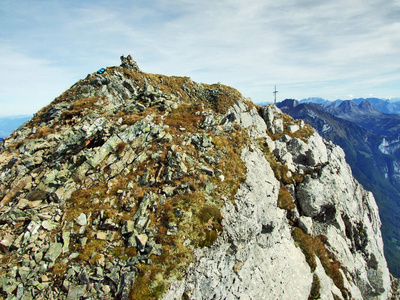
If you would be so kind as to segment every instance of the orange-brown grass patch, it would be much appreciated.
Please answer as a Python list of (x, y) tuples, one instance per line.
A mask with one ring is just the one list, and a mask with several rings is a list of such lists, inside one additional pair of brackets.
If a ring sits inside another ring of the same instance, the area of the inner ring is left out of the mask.
[(56, 262), (58, 263), (55, 263), (51, 271), (52, 271), (53, 274), (57, 276), (62, 276), (66, 273), (67, 269), (67, 265), (65, 263), (61, 262)]
[(36, 132), (32, 135), (29, 136), (28, 139), (36, 139), (45, 138), (50, 134), (54, 133), (55, 132), (55, 128), (50, 128), (52, 127), (43, 126), (45, 127), (38, 127)]
[(78, 116), (82, 116), (90, 110), (97, 108), (98, 107), (94, 104), (101, 100), (104, 100), (104, 97), (96, 97), (98, 96), (94, 97), (85, 98), (75, 101), (71, 106), (69, 110), (64, 111), (61, 115), (61, 119), (66, 120), (72, 119), (73, 117)]
[(213, 177), (212, 180), (218, 187), (216, 192), (229, 196), (232, 201), (239, 188), (241, 183), (245, 181), (246, 177), (246, 166), (241, 157), (242, 149), (250, 144), (246, 131), (238, 129), (231, 133), (231, 135), (226, 135), (212, 136), (216, 149), (224, 151), (226, 153), (222, 157), (218, 166), (224, 170), (224, 181), (220, 183), (217, 177)]
[(81, 261), (88, 261), (93, 264), (96, 260), (96, 258), (93, 254), (102, 250), (104, 250), (104, 246), (106, 243), (106, 241), (94, 239), (91, 239), (80, 252), (78, 259)]
[(281, 187), (278, 194), (278, 207), (285, 210), (289, 211), (295, 208), (296, 207), (292, 196), (290, 193), (285, 187)]
[(293, 138), (295, 137), (300, 139), (304, 141), (305, 142), (307, 142), (309, 137), (313, 135), (314, 134), (314, 130), (313, 129), (309, 124), (305, 124), (303, 128), (301, 128), (293, 133), (292, 133), (289, 135)]
[(103, 183), (99, 183), (87, 189), (81, 189), (77, 190), (72, 193), (70, 198), (67, 203), (67, 207), (65, 217), (66, 221), (72, 221), (82, 213), (88, 214), (89, 212), (96, 213), (100, 212), (101, 210), (114, 211), (109, 204), (101, 203), (94, 206), (91, 200), (93, 195), (100, 199), (104, 199), (106, 194), (107, 186)]
[(143, 119), (144, 117), (139, 114), (135, 114), (137, 113), (133, 114), (126, 114), (122, 117), (123, 119), (123, 124), (129, 125), (129, 126), (134, 124), (138, 121)]
[(136, 300), (159, 299), (163, 295), (168, 286), (167, 286), (166, 282), (162, 282), (164, 271), (162, 268), (157, 266), (153, 264), (154, 265), (139, 265), (139, 274), (136, 276), (134, 285), (131, 290), (130, 295), (130, 300)]
[(342, 274), (340, 271), (340, 262), (335, 259), (334, 255), (327, 250), (323, 242), (327, 237), (321, 236), (313, 237), (305, 233), (301, 228), (295, 227), (292, 232), (293, 240), (298, 244), (306, 258), (306, 260), (310, 267), (312, 272), (314, 272), (317, 265), (315, 257), (316, 256), (319, 258), (324, 269), (326, 274), (332, 279), (334, 283), (340, 290), (342, 294), (345, 299), (349, 299), (349, 292), (344, 286), (344, 282)]
[[(16, 252), (7, 252), (3, 254), (0, 254), (0, 262), (2, 266), (10, 266), (14, 263), (12, 262), (16, 262), (18, 258)], [(0, 276), (1, 276), (7, 272), (7, 269), (5, 268), (0, 268)]]
[(198, 105), (180, 104), (177, 109), (172, 110), (170, 114), (165, 118), (164, 123), (170, 127), (170, 132), (174, 134), (181, 134), (180, 128), (185, 128), (185, 130), (191, 132), (195, 132), (198, 130), (200, 123), (203, 119), (201, 115), (202, 108)]
[(40, 109), (38, 113), (36, 113), (32, 119), (28, 121), (27, 125), (30, 127), (33, 127), (38, 125), (40, 121), (43, 117), (46, 112), (55, 104), (54, 101), (52, 102), (41, 109)]
[(222, 220), (222, 215), (220, 209), (214, 205), (207, 205), (202, 207), (198, 215), (198, 217), (205, 230), (202, 235), (203, 236), (199, 243), (199, 247), (209, 247), (213, 245), (216, 240), (218, 236), (218, 232), (221, 232), (223, 229), (221, 224)]

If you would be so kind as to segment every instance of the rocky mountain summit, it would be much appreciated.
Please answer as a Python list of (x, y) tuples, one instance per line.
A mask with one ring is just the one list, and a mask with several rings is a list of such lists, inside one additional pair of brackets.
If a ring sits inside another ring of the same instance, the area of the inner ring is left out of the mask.
[(186, 77), (172, 77), (143, 73), (129, 55), (121, 58), (122, 66), (107, 68), (103, 74), (90, 74), (44, 108), (2, 143), (0, 155), (0, 298), (7, 299), (341, 299), (385, 299), (396, 296), (396, 291), (390, 291), (390, 279), (383, 251), (378, 210), (373, 196), (355, 180), (340, 148), (320, 137), (309, 125), (285, 115), (275, 106), (257, 107), (234, 89), (220, 84), (198, 84)]

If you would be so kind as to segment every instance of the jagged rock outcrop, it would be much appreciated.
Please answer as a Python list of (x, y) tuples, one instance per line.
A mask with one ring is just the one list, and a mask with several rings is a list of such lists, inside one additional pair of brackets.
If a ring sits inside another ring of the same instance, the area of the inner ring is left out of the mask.
[[(383, 245), (379, 230), (380, 224), (377, 207), (371, 193), (364, 190), (352, 177), (350, 167), (345, 163), (343, 151), (338, 147), (326, 142), (318, 135), (314, 133), (305, 142), (301, 138), (284, 135), (272, 141), (268, 136), (264, 136), (269, 148), (276, 155), (276, 159), (293, 166), (283, 175), (294, 181), (284, 187), (290, 191), (294, 205), (291, 209), (282, 210), (278, 204), (280, 184), (262, 152), (255, 146), (242, 152), (242, 159), (246, 162), (247, 177), (235, 197), (235, 206), (228, 203), (223, 211), (225, 231), (218, 239), (212, 248), (199, 250), (195, 253), (196, 261), (191, 266), (185, 279), (172, 285), (165, 299), (179, 299), (183, 294), (190, 299), (262, 299), (308, 299), (314, 283), (313, 274), (317, 275), (320, 299), (386, 299), (390, 283), (389, 275), (383, 253)], [(300, 247), (292, 247), (302, 243), (301, 238), (293, 236), (293, 227), (312, 237), (323, 237), (326, 253), (317, 254), (314, 270), (310, 272), (309, 254), (304, 257)], [(275, 117), (281, 118), (279, 110), (272, 106), (262, 109), (262, 115), (272, 132)], [(328, 264), (323, 255), (330, 255), (335, 258)], [(300, 181), (291, 177), (296, 173), (303, 175)], [(340, 264), (341, 268), (335, 269), (332, 264)], [(285, 124), (288, 129), (294, 124)], [(243, 123), (238, 112), (239, 123)], [(251, 127), (250, 131), (258, 131)], [(337, 280), (336, 275), (342, 278)]]
[(233, 89), (219, 84), (212, 85), (198, 84), (185, 77), (170, 77), (143, 73), (129, 55), (121, 58), (122, 66), (108, 68), (104, 74), (90, 74), (44, 108), (30, 121), (5, 140), (0, 151), (0, 260), (0, 294), (8, 299), (148, 299), (153, 298), (182, 299), (387, 299), (390, 287), (390, 279), (383, 252), (378, 211), (372, 194), (364, 190), (353, 178), (341, 149), (325, 141), (307, 125), (283, 114), (275, 106), (257, 107)]

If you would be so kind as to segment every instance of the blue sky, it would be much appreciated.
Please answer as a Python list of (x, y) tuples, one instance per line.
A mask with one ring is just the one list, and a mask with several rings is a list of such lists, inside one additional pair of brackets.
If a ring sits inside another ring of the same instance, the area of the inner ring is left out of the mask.
[(144, 72), (191, 77), (193, 81), (209, 83), (219, 82), (235, 87), (246, 97), (250, 97), (255, 102), (272, 101), (274, 84), (278, 86), (278, 100), (293, 98), (322, 97), (330, 100), (372, 96), (381, 98), (400, 97), (400, 0), (389, 1), (355, 0), (298, 1), (290, 0), (274, 1), (266, 0), (241, 1), (237, 0), (205, 0), (199, 1), (179, 0), (113, 1), (71, 0), (67, 1), (57, 0), (1, 0), (0, 13), (0, 116), (34, 113), (79, 80), (100, 67), (118, 65), (120, 55), (131, 54)]

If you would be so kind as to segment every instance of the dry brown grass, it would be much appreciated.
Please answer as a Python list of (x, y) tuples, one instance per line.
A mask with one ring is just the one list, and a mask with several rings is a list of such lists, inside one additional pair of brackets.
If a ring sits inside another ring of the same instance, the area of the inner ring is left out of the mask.
[(90, 97), (88, 98), (84, 98), (76, 101), (71, 105), (70, 109), (65, 111), (62, 113), (60, 118), (63, 120), (69, 120), (76, 116), (82, 116), (89, 112), (89, 111), (99, 108), (94, 104), (101, 100), (105, 101), (103, 97)]
[(61, 262), (56, 262), (58, 263), (55, 263), (52, 269), (52, 273), (57, 276), (63, 276), (67, 271), (67, 265), (65, 263)]
[(315, 300), (320, 299), (320, 293), (321, 285), (320, 280), (318, 276), (319, 275), (313, 274), (313, 280), (312, 285), (308, 299), (309, 300)]
[(278, 207), (285, 210), (289, 211), (295, 208), (296, 208), (293, 197), (285, 187), (281, 187), (279, 191), (278, 198)]
[(317, 265), (315, 258), (317, 256), (320, 260), (326, 274), (332, 279), (334, 283), (340, 290), (342, 294), (345, 299), (349, 299), (349, 292), (344, 286), (344, 282), (342, 274), (340, 271), (340, 262), (335, 259), (334, 255), (327, 250), (323, 242), (327, 237), (321, 236), (313, 237), (305, 233), (301, 228), (295, 227), (292, 232), (292, 235), (295, 241), (299, 246), (302, 250), (310, 267), (312, 272), (314, 272)]
[(169, 132), (173, 134), (181, 134), (180, 128), (185, 128), (185, 131), (192, 132), (196, 132), (201, 122), (204, 118), (201, 115), (202, 108), (198, 105), (180, 104), (177, 109), (171, 111), (171, 113), (165, 118), (164, 123), (170, 127)]
[(91, 263), (93, 263), (96, 261), (96, 257), (93, 256), (94, 253), (104, 250), (104, 246), (106, 243), (106, 241), (93, 239), (89, 240), (87, 244), (81, 250), (79, 255), (78, 258), (80, 261), (87, 261)]
[(32, 135), (29, 136), (28, 139), (38, 139), (45, 138), (50, 134), (54, 133), (55, 132), (55, 128), (51, 128), (46, 126), (42, 127), (38, 127), (36, 132)]
[(80, 189), (75, 191), (71, 194), (71, 198), (67, 202), (65, 217), (66, 221), (72, 221), (82, 213), (87, 214), (91, 212), (93, 214), (98, 213), (103, 210), (116, 213), (115, 209), (110, 207), (109, 203), (101, 203), (94, 206), (91, 200), (93, 195), (100, 199), (104, 199), (106, 196), (107, 186), (103, 183), (97, 183), (97, 184), (87, 189)]

